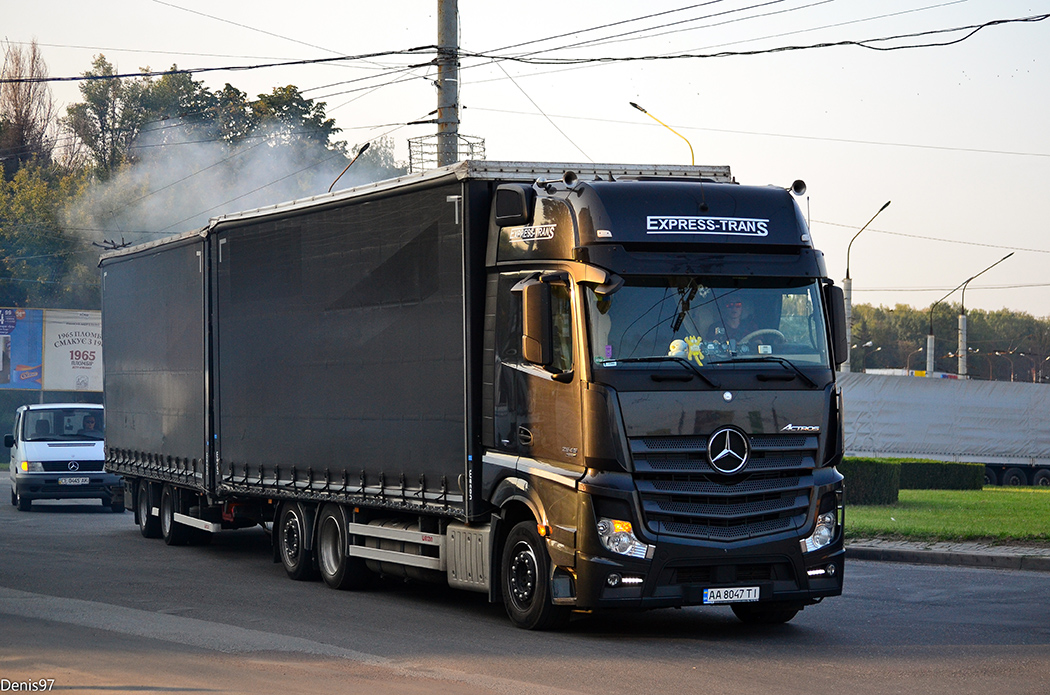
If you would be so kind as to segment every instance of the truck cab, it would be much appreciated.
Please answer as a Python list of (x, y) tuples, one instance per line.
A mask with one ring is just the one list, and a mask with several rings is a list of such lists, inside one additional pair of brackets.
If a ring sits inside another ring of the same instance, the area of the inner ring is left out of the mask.
[[(580, 608), (673, 606), (728, 603), (742, 619), (769, 623), (788, 619), (803, 607), (842, 592), (842, 477), (834, 468), (842, 456), (840, 395), (833, 372), (846, 353), (841, 292), (828, 281), (821, 253), (813, 248), (805, 221), (787, 189), (720, 182), (632, 179), (581, 181), (570, 173), (561, 181), (502, 185), (496, 191), (491, 224), (486, 363), (491, 362), (491, 379), (485, 382), (487, 466), (494, 505), (522, 497), (542, 521), (552, 565), (551, 601)], [(504, 591), (524, 580), (504, 576)]]

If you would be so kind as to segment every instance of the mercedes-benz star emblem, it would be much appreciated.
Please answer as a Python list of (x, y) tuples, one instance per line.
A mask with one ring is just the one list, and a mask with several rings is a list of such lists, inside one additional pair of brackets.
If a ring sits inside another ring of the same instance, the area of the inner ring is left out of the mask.
[(78, 471), (79, 469), (79, 463), (76, 461), (70, 461), (68, 465), (68, 469), (71, 471)]
[(713, 467), (718, 471), (724, 474), (731, 474), (739, 471), (746, 465), (749, 455), (749, 445), (747, 436), (742, 432), (734, 428), (727, 427), (718, 430), (709, 437), (707, 447), (709, 459)]

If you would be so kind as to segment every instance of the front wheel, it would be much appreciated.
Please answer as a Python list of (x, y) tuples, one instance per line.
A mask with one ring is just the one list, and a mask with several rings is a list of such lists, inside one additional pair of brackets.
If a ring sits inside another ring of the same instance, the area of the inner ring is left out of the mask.
[(533, 522), (522, 522), (513, 527), (508, 536), (503, 552), (501, 568), (502, 591), (506, 610), (513, 624), (524, 629), (537, 630), (546, 630), (562, 626), (568, 621), (569, 611), (568, 607), (552, 605), (550, 590), (550, 558)]
[(732, 610), (738, 619), (745, 623), (752, 624), (779, 624), (786, 623), (793, 619), (802, 608), (798, 606), (788, 604), (766, 603), (742, 603), (731, 605)]
[(15, 504), (19, 511), (30, 511), (32, 506), (32, 500), (28, 498), (21, 494), (15, 494), (14, 498)]

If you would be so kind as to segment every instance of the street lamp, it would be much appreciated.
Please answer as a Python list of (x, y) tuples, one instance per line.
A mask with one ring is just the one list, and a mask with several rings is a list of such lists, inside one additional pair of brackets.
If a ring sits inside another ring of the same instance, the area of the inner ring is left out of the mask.
[(911, 352), (908, 356), (906, 363), (906, 370), (910, 376), (911, 373), (910, 364), (910, 360), (912, 356), (916, 354), (924, 351), (925, 347), (920, 347), (916, 350)]
[[(932, 376), (934, 369), (934, 355), (935, 343), (932, 319), (934, 308), (956, 291), (966, 286), (970, 282), (1013, 255), (1012, 251), (1011, 253), (986, 268), (954, 288), (943, 297), (932, 304), (929, 311), (929, 332), (927, 338), (927, 377)], [(961, 325), (958, 350), (960, 365), (960, 375), (965, 375), (967, 349), (965, 343), (965, 318), (959, 317)]]
[(849, 243), (847, 248), (846, 273), (843, 283), (843, 289), (845, 309), (845, 317), (848, 336), (847, 345), (846, 358), (840, 368), (841, 371), (846, 372), (850, 371), (850, 349), (848, 344), (852, 339), (852, 303), (851, 299), (852, 289), (852, 282), (850, 274), (850, 252), (853, 243), (856, 239), (879, 214), (889, 206), (891, 201), (887, 201), (852, 238)]
[(1014, 252), (1011, 252), (998, 261), (967, 280), (962, 285), (960, 313), (958, 319), (958, 338), (959, 352), (958, 373), (961, 378), (967, 375), (966, 347), (967, 345), (967, 319), (965, 307), (965, 294), (966, 288), (970, 281), (1012, 256)]

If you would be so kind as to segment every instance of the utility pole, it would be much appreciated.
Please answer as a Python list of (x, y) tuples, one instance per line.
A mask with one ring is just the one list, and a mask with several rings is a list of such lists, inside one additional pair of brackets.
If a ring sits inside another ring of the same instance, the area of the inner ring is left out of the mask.
[(437, 149), (438, 166), (446, 166), (458, 162), (459, 90), (458, 18), (458, 0), (438, 0), (438, 52), (437, 61), (438, 109), (437, 120), (438, 126)]

